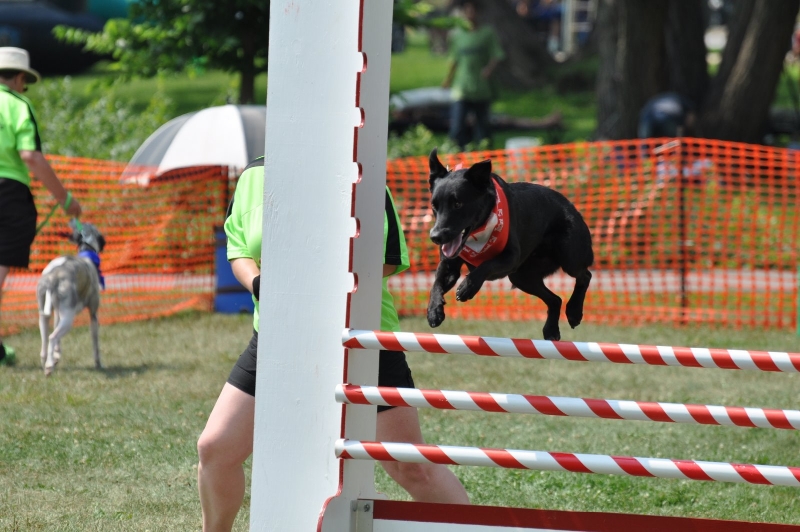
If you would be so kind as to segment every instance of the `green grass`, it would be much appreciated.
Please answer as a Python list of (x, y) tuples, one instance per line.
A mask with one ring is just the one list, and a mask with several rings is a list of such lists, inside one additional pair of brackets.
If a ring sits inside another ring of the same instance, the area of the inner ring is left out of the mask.
[[(196, 441), (230, 368), (250, 334), (250, 315), (189, 314), (166, 319), (100, 328), (105, 371), (94, 371), (87, 328), (76, 328), (64, 341), (64, 358), (53, 377), (45, 380), (38, 365), (39, 337), (33, 329), (5, 340), (17, 349), (20, 364), (0, 370), (0, 530), (113, 531), (197, 530), (200, 524), (196, 480)], [(800, 397), (796, 375), (507, 359), (409, 353), (417, 387), (430, 388), (783, 408), (796, 408)], [(797, 434), (790, 431), (695, 426), (421, 410), (424, 435), (432, 443), (785, 465), (797, 465)], [(692, 516), (800, 524), (796, 489), (776, 487), (477, 468), (455, 467), (475, 504)], [(575, 330), (564, 329), (565, 339), (673, 345), (799, 350), (795, 335), (779, 331), (718, 329), (698, 327), (602, 327), (587, 323)], [(456, 321), (444, 322), (442, 332), (538, 338), (541, 323)], [(408, 498), (380, 469), (376, 485), (393, 499)], [(404, 319), (403, 330), (429, 331), (422, 319)], [(247, 530), (247, 499), (235, 530)]]

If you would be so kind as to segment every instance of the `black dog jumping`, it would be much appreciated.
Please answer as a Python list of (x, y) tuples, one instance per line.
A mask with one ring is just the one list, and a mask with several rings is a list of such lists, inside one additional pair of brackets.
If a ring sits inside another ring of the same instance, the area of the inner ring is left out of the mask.
[(431, 202), (436, 221), (430, 232), (431, 241), (440, 246), (440, 260), (430, 295), (427, 316), (430, 327), (437, 327), (445, 320), (444, 295), (458, 282), (462, 265), (466, 262), (470, 272), (456, 290), (457, 301), (468, 301), (476, 295), (485, 281), (508, 277), (513, 286), (544, 301), (548, 310), (542, 336), (547, 340), (560, 340), (559, 321), (562, 299), (544, 285), (544, 278), (561, 269), (576, 280), (573, 292), (566, 306), (566, 315), (571, 328), (582, 322), (584, 300), (592, 275), (588, 268), (594, 263), (590, 231), (581, 215), (572, 203), (560, 193), (543, 186), (531, 183), (507, 183), (492, 172), (491, 161), (479, 162), (467, 169), (450, 170), (442, 165), (434, 148), (429, 157)]

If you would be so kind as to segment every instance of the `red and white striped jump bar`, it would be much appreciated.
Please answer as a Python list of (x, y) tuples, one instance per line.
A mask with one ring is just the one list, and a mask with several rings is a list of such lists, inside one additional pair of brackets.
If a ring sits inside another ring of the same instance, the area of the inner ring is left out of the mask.
[(594, 418), (748, 427), (789, 429), (800, 430), (800, 410), (787, 410), (672, 403), (646, 402), (494, 393), (348, 385), (336, 385), (335, 398), (341, 403), (444, 409)]
[(344, 347), (359, 349), (381, 349), (435, 353), (442, 353), (558, 360), (611, 362), (615, 363), (714, 368), (800, 373), (800, 353), (773, 352), (711, 348), (695, 348), (586, 342), (573, 342), (422, 333), (373, 331), (344, 329), (342, 340)]
[(800, 468), (794, 467), (680, 460), (550, 452), (449, 446), (390, 442), (372, 442), (340, 439), (335, 442), (335, 456), (345, 459), (392, 461), (410, 463), (430, 463), (450, 465), (481, 466), (563, 472), (592, 473), (691, 480), (717, 481), (800, 487)]

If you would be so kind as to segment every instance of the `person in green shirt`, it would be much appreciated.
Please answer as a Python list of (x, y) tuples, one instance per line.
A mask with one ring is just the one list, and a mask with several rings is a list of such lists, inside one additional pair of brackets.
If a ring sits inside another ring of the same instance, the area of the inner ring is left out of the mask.
[[(230, 531), (246, 493), (243, 464), (252, 452), (253, 445), (260, 286), (260, 268), (263, 209), (264, 162), (262, 157), (250, 164), (240, 177), (223, 226), (228, 237), (227, 256), (236, 279), (253, 294), (254, 308), (253, 335), (234, 366), (220, 394), (197, 444), (199, 460), (198, 483), (204, 531)], [(449, 469), (442, 465), (381, 462), (387, 473), (417, 501), (462, 504), (469, 504), (469, 499), (461, 483)], [(399, 332), (399, 322), (392, 296), (388, 289), (387, 277), (409, 268), (408, 251), (393, 200), (387, 187), (385, 196), (384, 247), (381, 323), (382, 330)], [(378, 406), (376, 437), (380, 441), (424, 443), (416, 409)], [(378, 386), (413, 388), (414, 382), (404, 353), (397, 351), (380, 351)]]
[(463, 0), (459, 3), (470, 29), (456, 28), (449, 37), (450, 59), (450, 67), (442, 86), (451, 89), (453, 103), (451, 109), (449, 136), (463, 148), (469, 141), (466, 123), (468, 115), (474, 115), (473, 141), (478, 143), (485, 139), (491, 141), (490, 118), (490, 109), (494, 91), (491, 82), (491, 77), (496, 67), (506, 56), (492, 27), (480, 23), (475, 3), (469, 0)]
[[(30, 249), (36, 233), (37, 212), (31, 192), (31, 174), (45, 186), (69, 215), (75, 218), (81, 214), (81, 206), (64, 187), (42, 153), (38, 128), (31, 102), (21, 94), (27, 90), (27, 85), (37, 82), (40, 78), (39, 74), (31, 68), (28, 53), (23, 49), (12, 47), (0, 47), (0, 304), (2, 304), (2, 289), (11, 267), (27, 268), (29, 264)], [(0, 337), (0, 365), (10, 363), (13, 351), (2, 343)]]

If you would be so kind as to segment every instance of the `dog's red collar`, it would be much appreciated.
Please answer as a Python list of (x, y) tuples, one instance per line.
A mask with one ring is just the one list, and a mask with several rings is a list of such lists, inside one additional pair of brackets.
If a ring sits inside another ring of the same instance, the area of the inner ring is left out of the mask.
[(486, 223), (471, 232), (463, 249), (459, 254), (460, 258), (472, 265), (476, 266), (498, 255), (505, 247), (508, 240), (509, 227), (508, 214), (508, 202), (505, 194), (497, 179), (492, 178), (496, 193), (496, 204)]

